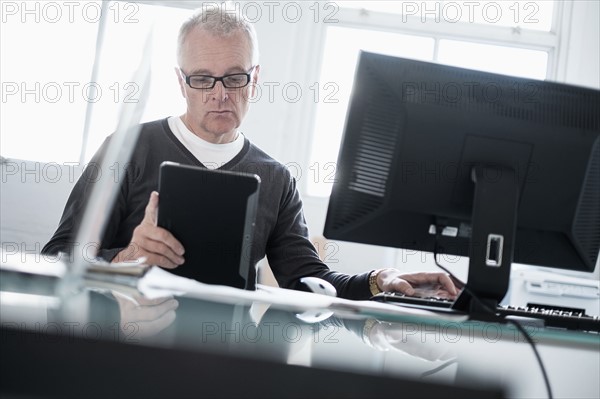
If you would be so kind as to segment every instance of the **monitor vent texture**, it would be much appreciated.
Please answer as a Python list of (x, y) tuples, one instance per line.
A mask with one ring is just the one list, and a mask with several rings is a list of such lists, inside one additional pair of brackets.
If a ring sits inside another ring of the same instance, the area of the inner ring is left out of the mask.
[(596, 262), (600, 245), (600, 139), (597, 139), (594, 145), (590, 162), (585, 179), (582, 193), (573, 228), (573, 234), (591, 265)]
[(379, 101), (372, 101), (366, 110), (361, 129), (361, 135), (355, 152), (356, 157), (349, 180), (348, 187), (352, 190), (379, 197), (384, 197), (387, 183), (392, 165), (394, 150), (400, 125), (400, 121), (397, 103), (391, 99), (383, 98)]
[(347, 176), (343, 179), (349, 191), (343, 198), (338, 198), (338, 205), (334, 219), (336, 223), (332, 226), (334, 230), (342, 229), (349, 224), (353, 224), (360, 220), (367, 218), (381, 207), (385, 199), (387, 181), (390, 176), (395, 148), (397, 144), (401, 121), (398, 102), (390, 92), (378, 98), (371, 98), (367, 101), (368, 105), (364, 112), (359, 139), (354, 143), (351, 152), (353, 160)]
[[(492, 79), (486, 74), (480, 75), (485, 84), (475, 84), (471, 81), (474, 71), (464, 72), (460, 69), (451, 69), (437, 65), (420, 65), (408, 73), (412, 77), (410, 82), (396, 82), (396, 90), (402, 93), (402, 97), (406, 103), (428, 104), (493, 114), (508, 118), (593, 130), (600, 130), (600, 96), (596, 90), (590, 90), (582, 96), (581, 88), (573, 88), (547, 82), (514, 78), (494, 74)], [(444, 68), (446, 76), (441, 82), (431, 81), (430, 76), (440, 76), (440, 68)]]

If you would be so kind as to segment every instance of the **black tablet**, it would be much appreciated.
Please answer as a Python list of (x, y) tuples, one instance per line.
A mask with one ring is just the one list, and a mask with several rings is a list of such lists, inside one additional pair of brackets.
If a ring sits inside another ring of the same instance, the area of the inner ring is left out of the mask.
[(255, 289), (255, 273), (251, 271), (251, 253), (260, 183), (260, 178), (253, 174), (208, 169), (169, 162), (163, 162), (160, 167), (158, 225), (168, 230), (181, 242), (185, 249), (185, 263), (170, 271), (175, 274), (211, 284), (217, 284), (249, 289)]

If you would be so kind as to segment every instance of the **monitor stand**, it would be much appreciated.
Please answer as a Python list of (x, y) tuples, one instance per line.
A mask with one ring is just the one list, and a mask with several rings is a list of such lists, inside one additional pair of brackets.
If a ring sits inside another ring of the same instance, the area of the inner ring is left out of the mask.
[(466, 286), (454, 303), (451, 308), (469, 313), (473, 316), (480, 316), (489, 315), (491, 310), (495, 310), (506, 294), (508, 290), (513, 253), (517, 216), (519, 189), (518, 179), (513, 169), (483, 165), (476, 165), (472, 170), (471, 177), (475, 184), (475, 189), (472, 214), (472, 230), (469, 253), (469, 268)]

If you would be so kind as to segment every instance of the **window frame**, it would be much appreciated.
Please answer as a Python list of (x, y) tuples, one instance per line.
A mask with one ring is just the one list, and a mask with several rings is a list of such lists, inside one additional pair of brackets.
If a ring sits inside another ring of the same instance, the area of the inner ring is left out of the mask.
[[(340, 7), (335, 16), (337, 22), (332, 26), (363, 29), (434, 38), (434, 49), (433, 62), (438, 62), (439, 41), (445, 39), (542, 51), (548, 52), (546, 80), (553, 81), (563, 81), (566, 74), (566, 45), (571, 24), (572, 2), (553, 0), (554, 4), (551, 27), (549, 31), (538, 31), (506, 26), (497, 26), (464, 22), (422, 22), (420, 16), (404, 16), (400, 14), (386, 13), (357, 8), (346, 8)], [(324, 51), (327, 26), (321, 23), (318, 31), (317, 38), (312, 44), (319, 55), (310, 73), (314, 81), (319, 81), (321, 67), (324, 57)], [(313, 104), (309, 112), (310, 128), (310, 137), (305, 148), (304, 164), (311, 168), (313, 142), (316, 136), (316, 119), (318, 103)], [(303, 197), (317, 201), (329, 201), (329, 196), (314, 195), (309, 192), (309, 183), (300, 185)]]

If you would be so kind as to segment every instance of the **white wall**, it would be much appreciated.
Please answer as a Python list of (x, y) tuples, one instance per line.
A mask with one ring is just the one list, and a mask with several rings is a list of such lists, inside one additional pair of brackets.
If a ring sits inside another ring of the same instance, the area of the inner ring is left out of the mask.
[(566, 46), (565, 67), (564, 73), (559, 75), (558, 79), (568, 83), (600, 89), (600, 3), (596, 0), (577, 0), (572, 3), (571, 28), (565, 46)]
[(39, 252), (51, 237), (57, 227), (69, 194), (83, 170), (79, 167), (55, 163), (46, 163), (14, 159), (1, 159), (0, 164), (0, 212), (2, 224), (0, 234), (1, 249), (12, 255), (16, 252)]

